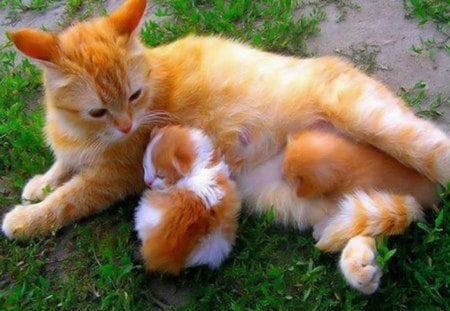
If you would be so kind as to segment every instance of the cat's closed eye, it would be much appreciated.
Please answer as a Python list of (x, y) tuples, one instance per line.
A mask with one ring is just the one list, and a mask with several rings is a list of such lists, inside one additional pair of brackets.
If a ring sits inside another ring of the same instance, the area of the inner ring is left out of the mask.
[(158, 174), (157, 173), (155, 177), (159, 179), (165, 179), (165, 176)]
[(108, 111), (107, 109), (101, 108), (99, 109), (93, 109), (89, 111), (90, 116), (94, 117), (95, 118), (100, 118), (104, 116), (105, 116)]
[(137, 100), (141, 94), (141, 89), (139, 89), (130, 96), (129, 99), (130, 102)]

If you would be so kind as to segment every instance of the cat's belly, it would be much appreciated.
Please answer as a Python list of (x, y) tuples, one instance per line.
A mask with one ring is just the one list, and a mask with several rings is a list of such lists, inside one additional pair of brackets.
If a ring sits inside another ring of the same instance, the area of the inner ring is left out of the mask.
[(275, 156), (251, 169), (246, 169), (237, 176), (236, 181), (240, 192), (243, 198), (246, 203), (246, 207), (250, 213), (262, 214), (268, 211), (273, 207), (275, 214), (275, 221), (284, 225), (293, 225), (301, 230), (309, 227), (319, 222), (327, 216), (327, 211), (332, 209), (332, 202), (320, 198), (314, 199), (299, 198), (292, 187), (283, 179), (282, 168), (284, 153), (280, 152)]

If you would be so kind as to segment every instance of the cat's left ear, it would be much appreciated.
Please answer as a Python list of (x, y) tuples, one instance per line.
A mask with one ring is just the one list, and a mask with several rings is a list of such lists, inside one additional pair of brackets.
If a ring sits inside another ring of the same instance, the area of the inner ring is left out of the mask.
[(41, 30), (29, 29), (25, 28), (14, 31), (8, 33), (12, 41), (17, 48), (22, 52), (29, 57), (40, 61), (47, 62), (52, 62), (58, 51), (58, 42), (56, 34), (46, 32)]
[(114, 28), (119, 35), (130, 35), (135, 30), (139, 23), (145, 11), (147, 0), (128, 0), (120, 7), (109, 16), (107, 18), (108, 23)]

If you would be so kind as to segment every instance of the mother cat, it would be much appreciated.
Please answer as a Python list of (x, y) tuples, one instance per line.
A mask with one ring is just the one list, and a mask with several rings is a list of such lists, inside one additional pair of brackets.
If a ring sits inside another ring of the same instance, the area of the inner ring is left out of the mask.
[[(338, 59), (332, 58), (300, 59), (263, 52), (228, 40), (211, 37), (188, 37), (167, 45), (151, 49), (144, 48), (137, 38), (136, 29), (145, 10), (147, 0), (128, 0), (110, 16), (77, 24), (57, 35), (38, 30), (24, 29), (9, 33), (18, 50), (43, 64), (47, 115), (45, 133), (57, 159), (46, 174), (36, 176), (27, 183), (22, 198), (43, 201), (32, 205), (17, 206), (5, 216), (1, 229), (9, 238), (24, 238), (59, 228), (75, 220), (100, 211), (119, 199), (143, 189), (142, 155), (148, 139), (148, 125), (171, 119), (185, 125), (203, 128), (224, 152), (226, 159), (234, 168), (234, 173), (240, 180), (250, 180), (244, 188), (255, 196), (261, 188), (251, 185), (253, 178), (244, 178), (257, 165), (274, 158), (284, 147), (287, 135), (323, 119), (356, 138), (370, 143), (417, 170), (432, 180), (444, 183), (450, 180), (450, 139), (429, 122), (419, 119), (397, 98), (381, 84)], [(283, 215), (284, 204), (275, 205), (278, 215)], [(48, 183), (53, 191), (50, 195), (42, 190)]]

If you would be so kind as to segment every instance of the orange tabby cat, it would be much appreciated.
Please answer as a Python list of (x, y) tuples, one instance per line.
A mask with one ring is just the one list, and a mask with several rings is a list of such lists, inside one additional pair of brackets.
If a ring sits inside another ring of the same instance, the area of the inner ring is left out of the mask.
[(143, 244), (141, 250), (145, 265), (148, 270), (178, 274), (182, 268), (206, 264), (213, 269), (219, 267), (230, 252), (236, 236), (238, 214), (241, 202), (236, 194), (234, 183), (230, 179), (227, 165), (218, 159), (210, 139), (199, 130), (173, 126), (164, 128), (157, 133), (149, 144), (144, 156), (145, 181), (153, 189), (145, 192), (138, 207), (135, 218), (138, 235)]
[[(143, 189), (141, 161), (148, 135), (147, 125), (170, 121), (203, 129), (216, 146), (220, 146), (228, 163), (233, 165), (233, 174), (248, 183), (239, 186), (250, 200), (265, 203), (258, 206), (252, 205), (255, 211), (266, 211), (276, 201), (275, 212), (280, 221), (303, 225), (296, 208), (297, 199), (284, 195), (289, 189), (285, 184), (282, 192), (268, 191), (252, 178), (263, 163), (277, 162), (286, 142), (287, 134), (302, 129), (319, 120), (325, 119), (355, 138), (371, 144), (435, 181), (446, 183), (450, 178), (450, 139), (429, 121), (419, 119), (393, 94), (381, 84), (338, 58), (328, 57), (302, 59), (272, 54), (224, 38), (191, 36), (156, 48), (146, 49), (139, 40), (137, 28), (146, 6), (147, 0), (129, 0), (109, 16), (76, 24), (58, 34), (24, 28), (10, 33), (11, 40), (20, 51), (42, 64), (47, 118), (45, 132), (56, 159), (49, 171), (30, 180), (24, 188), (23, 197), (27, 199), (41, 199), (40, 203), (17, 206), (3, 218), (2, 230), (10, 238), (28, 237), (59, 228), (75, 220), (100, 211), (126, 195), (139, 192)], [(279, 171), (266, 171), (266, 175), (278, 178)], [(51, 185), (52, 193), (41, 191), (47, 185)], [(281, 171), (281, 164), (270, 166)]]

